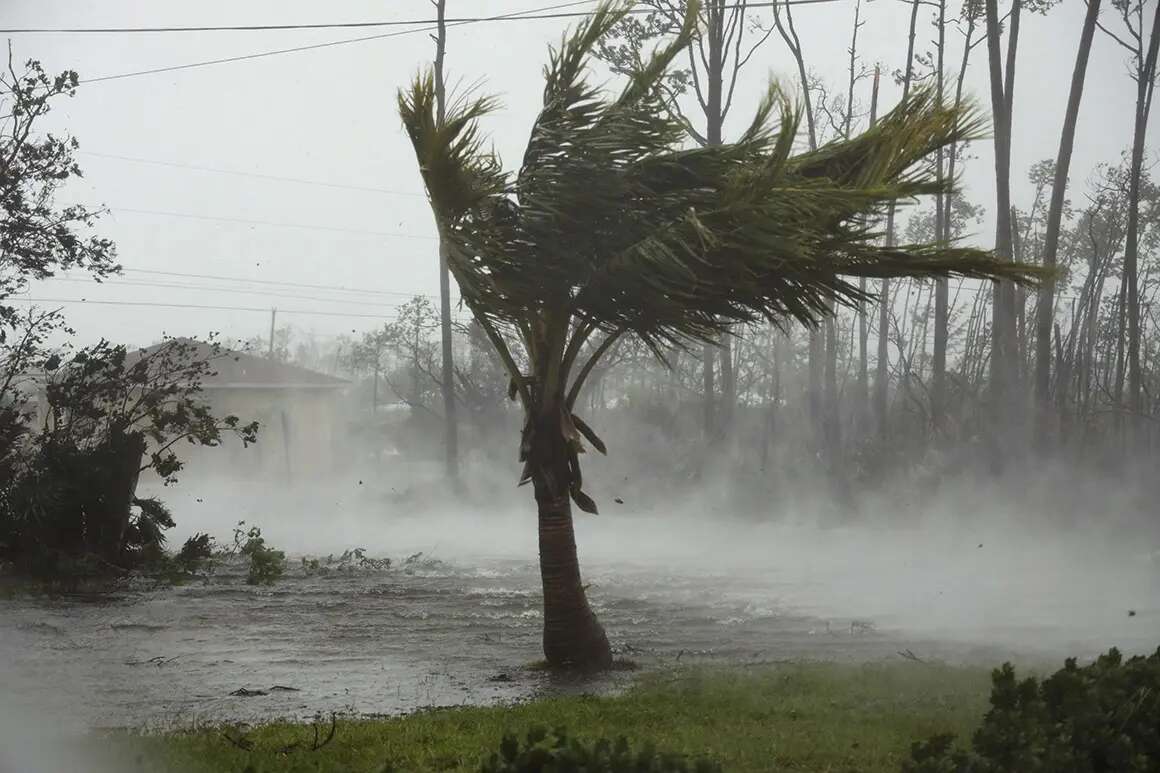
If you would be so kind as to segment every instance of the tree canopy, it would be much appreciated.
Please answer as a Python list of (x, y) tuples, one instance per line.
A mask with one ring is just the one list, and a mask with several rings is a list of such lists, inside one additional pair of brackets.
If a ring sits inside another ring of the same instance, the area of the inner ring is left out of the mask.
[(828, 302), (854, 303), (863, 296), (850, 277), (908, 275), (1028, 278), (1028, 268), (996, 262), (990, 253), (943, 244), (882, 245), (874, 217), (890, 203), (948, 189), (950, 181), (936, 179), (918, 162), (940, 146), (978, 136), (983, 125), (972, 109), (937, 106), (932, 91), (919, 89), (862, 135), (795, 156), (800, 112), (775, 85), (768, 90), (746, 132), (735, 142), (712, 147), (684, 148), (685, 129), (664, 110), (660, 84), (675, 55), (687, 45), (697, 13), (692, 3), (683, 30), (630, 77), (620, 93), (606, 94), (586, 80), (586, 63), (595, 45), (624, 15), (626, 4), (606, 2), (553, 52), (546, 73), (543, 108), (536, 121), (519, 171), (505, 172), (498, 157), (485, 149), (477, 121), (497, 106), (491, 98), (461, 99), (439, 124), (432, 76), (422, 74), (400, 98), (400, 112), (418, 156), (423, 177), (452, 250), (451, 265), (467, 305), (488, 323), (512, 325), (534, 339), (534, 320), (544, 311), (563, 312), (587, 326), (611, 332), (630, 331), (653, 345), (711, 338), (738, 322), (795, 320), (812, 325), (826, 314)]

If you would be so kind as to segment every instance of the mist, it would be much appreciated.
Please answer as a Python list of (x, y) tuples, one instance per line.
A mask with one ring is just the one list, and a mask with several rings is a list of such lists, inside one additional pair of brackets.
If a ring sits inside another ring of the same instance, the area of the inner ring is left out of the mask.
[[(727, 477), (701, 481), (692, 494), (673, 497), (636, 490), (619, 505), (626, 485), (613, 458), (590, 464), (591, 488), (603, 503), (602, 514), (577, 518), (577, 542), (586, 576), (598, 586), (606, 576), (632, 594), (632, 576), (638, 572), (685, 578), (727, 578), (749, 586), (734, 590), (704, 589), (706, 599), (719, 592), (784, 615), (839, 621), (867, 620), (901, 635), (999, 646), (1011, 652), (1046, 656), (1093, 655), (1113, 644), (1133, 653), (1151, 651), (1160, 632), (1160, 533), (1150, 508), (1153, 494), (1141, 484), (1079, 475), (1069, 468), (1024, 473), (1020, 480), (959, 479), (919, 494), (889, 490), (867, 497), (851, 510), (815, 489), (770, 495), (766, 513), (737, 512), (737, 485)], [(361, 482), (352, 474), (299, 491), (218, 481), (181, 485), (168, 494), (180, 525), (172, 534), (175, 542), (198, 530), (226, 536), (238, 519), (260, 524), (272, 542), (295, 556), (321, 556), (360, 546), (373, 555), (401, 557), (420, 553), (466, 567), (485, 560), (536, 562), (535, 510), (508, 475), (492, 472), (482, 490), (503, 492), (502, 497), (469, 497), (466, 502), (403, 473), (394, 481)]]
[[(206, 751), (251, 752), (222, 729), (306, 731), (320, 717), (376, 721), (442, 707), (490, 707), (501, 720), (517, 704), (553, 697), (628, 696), (663, 679), (763, 679), (783, 667), (905, 668), (975, 679), (1006, 662), (1038, 675), (1109, 652), (1156, 654), (1160, 636), (1160, 198), (1149, 84), (1158, 78), (1145, 27), (1156, 0), (1112, 4), (987, 2), (580, 3), (518, 8), (498, 0), (326, 8), (303, 2), (204, 3), (180, 8), (113, 0), (83, 8), (57, 0), (9, 0), (0, 16), (14, 53), (0, 90), (0, 773), (122, 770), (114, 756), (146, 739), (165, 750), (177, 731), (202, 732)], [(942, 693), (914, 732), (968, 724)], [(845, 768), (868, 746), (906, 750), (889, 734), (883, 743), (841, 742)], [(746, 721), (796, 722), (779, 706)], [(665, 67), (639, 67), (654, 48)]]

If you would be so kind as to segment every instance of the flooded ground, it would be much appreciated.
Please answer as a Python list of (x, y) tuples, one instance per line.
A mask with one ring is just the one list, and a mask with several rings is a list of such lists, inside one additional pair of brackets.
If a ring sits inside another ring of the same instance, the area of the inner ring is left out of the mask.
[[(223, 565), (210, 579), (173, 588), (132, 590), (95, 598), (14, 598), (0, 601), (0, 683), (8, 704), (32, 702), (53, 718), (77, 726), (174, 726), (209, 720), (254, 720), (328, 712), (393, 713), (429, 706), (518, 699), (556, 690), (616, 688), (632, 676), (620, 673), (596, 684), (560, 682), (525, 666), (538, 660), (541, 619), (533, 515), (378, 518), (371, 523), (349, 506), (287, 499), (282, 520), (256, 503), (227, 509), (195, 491), (171, 497), (183, 525), (225, 537), (239, 516), (262, 524), (271, 543), (298, 556), (365, 546), (369, 556), (392, 558), (392, 567), (308, 575), (294, 556), (287, 576), (269, 589), (247, 586), (243, 566)], [(1152, 651), (1160, 641), (1160, 563), (1148, 544), (1125, 547), (1089, 538), (1068, 542), (1012, 540), (976, 527), (935, 534), (910, 531), (870, 535), (864, 530), (757, 525), (639, 514), (602, 516), (579, 522), (578, 536), (589, 593), (619, 656), (647, 666), (677, 662), (741, 663), (799, 658), (877, 660), (908, 652), (919, 658), (992, 663), (1007, 657), (1030, 659), (1088, 656), (1115, 644), (1130, 651)]]

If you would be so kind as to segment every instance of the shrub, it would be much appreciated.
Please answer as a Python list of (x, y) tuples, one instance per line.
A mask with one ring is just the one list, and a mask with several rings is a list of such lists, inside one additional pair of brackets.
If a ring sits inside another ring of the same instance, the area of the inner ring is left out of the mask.
[(691, 763), (680, 755), (658, 753), (650, 744), (633, 753), (624, 737), (613, 743), (603, 739), (590, 744), (568, 737), (564, 730), (558, 730), (550, 736), (542, 729), (533, 729), (529, 733), (523, 747), (514, 735), (505, 735), (498, 751), (482, 764), (479, 773), (720, 773), (721, 767), (710, 760), (698, 760)]
[[(164, 531), (174, 526), (171, 514), (159, 500), (135, 496), (140, 474), (151, 469), (168, 484), (175, 481), (184, 464), (173, 449), (181, 443), (214, 447), (233, 434), (247, 444), (256, 440), (257, 424), (242, 425), (236, 416), (215, 417), (201, 396), (202, 380), (213, 373), (213, 361), (228, 355), (216, 342), (168, 338), (156, 346), (134, 352), (102, 341), (63, 357), (57, 353), (44, 355), (42, 405), (34, 412), (29, 396), (17, 400), (0, 395), (0, 560), (10, 561), (17, 571), (48, 579), (77, 572), (118, 575), (139, 569), (155, 569), (165, 563)], [(5, 381), (4, 327), (0, 324), (0, 385)]]
[(1041, 682), (1032, 677), (1019, 680), (1010, 663), (994, 671), (991, 707), (972, 739), (971, 751), (956, 749), (951, 736), (937, 736), (912, 746), (911, 760), (903, 764), (903, 773), (1024, 773), (1065, 771), (1079, 773), (1152, 771), (1160, 769), (1160, 649), (1149, 657), (1138, 656), (1125, 660), (1115, 648), (1088, 666), (1080, 667), (1073, 658), (1066, 661), (1064, 668)]
[(234, 531), (234, 546), (229, 552), (248, 557), (250, 562), (246, 584), (255, 585), (271, 585), (284, 574), (286, 567), (286, 560), (284, 552), (269, 548), (261, 534), (261, 530), (257, 525), (245, 530), (245, 521), (240, 521)]
[(389, 558), (376, 559), (367, 557), (364, 547), (345, 550), (337, 560), (332, 553), (324, 559), (301, 557), (301, 564), (304, 575), (309, 577), (316, 576), (329, 576), (336, 573), (344, 573), (348, 574), (358, 571), (367, 571), (374, 572), (390, 570), (392, 563)]
[(212, 560), (213, 552), (213, 540), (207, 533), (197, 533), (186, 540), (181, 549), (173, 560), (179, 568), (188, 573), (194, 573)]

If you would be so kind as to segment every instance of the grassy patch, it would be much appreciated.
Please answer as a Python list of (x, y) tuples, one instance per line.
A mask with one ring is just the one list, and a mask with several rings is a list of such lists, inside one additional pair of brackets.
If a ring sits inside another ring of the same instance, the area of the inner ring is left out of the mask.
[(968, 733), (979, 723), (989, 691), (988, 671), (927, 664), (895, 663), (862, 665), (796, 664), (737, 669), (693, 669), (645, 675), (628, 693), (617, 697), (569, 697), (545, 699), (516, 706), (436, 710), (393, 719), (340, 721), (333, 742), (318, 751), (277, 751), (284, 747), (313, 740), (312, 729), (298, 725), (277, 722), (256, 729), (246, 737), (254, 748), (248, 752), (233, 746), (218, 729), (131, 739), (130, 759), (136, 769), (193, 773), (259, 771), (475, 771), (482, 757), (494, 751), (505, 731), (523, 735), (531, 726), (566, 727), (573, 736), (589, 738), (626, 736), (635, 743), (652, 742), (663, 750), (717, 759), (727, 771), (898, 771), (912, 741), (940, 732)]

